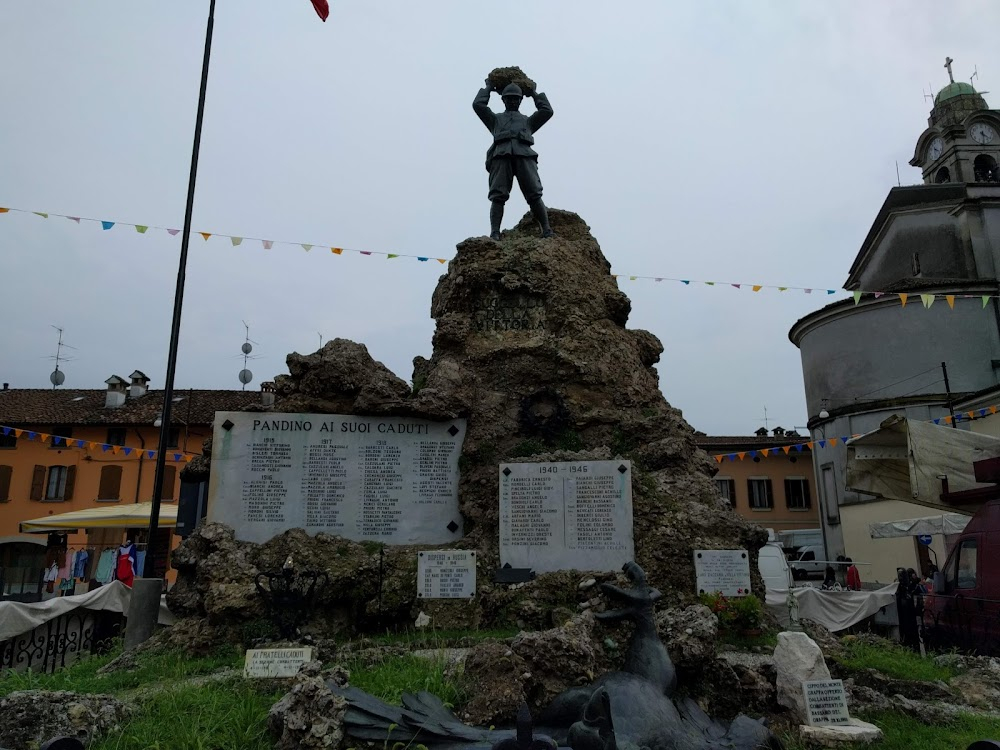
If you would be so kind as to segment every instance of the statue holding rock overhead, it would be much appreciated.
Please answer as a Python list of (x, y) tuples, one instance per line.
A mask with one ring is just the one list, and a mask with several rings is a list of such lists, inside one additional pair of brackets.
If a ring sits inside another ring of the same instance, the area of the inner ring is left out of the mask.
[[(486, 79), (484, 88), (480, 89), (473, 103), (474, 111), (493, 134), (494, 142), (487, 152), (486, 167), (489, 173), (489, 189), (491, 230), (490, 237), (499, 241), (502, 217), (515, 177), (533, 215), (540, 225), (543, 237), (553, 237), (546, 208), (542, 200), (542, 187), (537, 168), (538, 155), (532, 148), (534, 141), (533, 134), (553, 116), (553, 110), (545, 94), (537, 92), (535, 83), (516, 68), (496, 68)], [(489, 108), (490, 93), (499, 91), (506, 110), (497, 114)], [(537, 111), (527, 117), (518, 111), (525, 94), (532, 98)]]

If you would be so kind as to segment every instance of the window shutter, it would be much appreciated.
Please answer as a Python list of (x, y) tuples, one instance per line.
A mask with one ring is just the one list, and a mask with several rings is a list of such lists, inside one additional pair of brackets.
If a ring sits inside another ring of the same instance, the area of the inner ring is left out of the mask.
[(784, 482), (784, 488), (786, 504), (786, 508), (789, 509), (793, 508), (793, 498), (792, 481), (785, 477)]
[(0, 465), (0, 502), (8, 502), (10, 499), (10, 488), (12, 473), (12, 466)]
[(63, 499), (68, 502), (73, 499), (73, 495), (76, 471), (76, 466), (69, 466), (66, 470), (66, 478), (65, 491)]
[(801, 480), (801, 484), (803, 496), (803, 508), (811, 508), (811, 497), (809, 483), (808, 479)]
[(755, 498), (753, 488), (753, 481), (747, 478), (747, 490), (748, 504), (751, 509), (755, 507)]
[(34, 501), (42, 501), (44, 494), (46, 475), (46, 466), (36, 465), (33, 470), (32, 481), (30, 493), (30, 499)]
[(118, 466), (109, 465), (102, 467), (98, 495), (98, 499), (103, 500), (120, 500), (120, 493), (122, 474), (122, 467)]
[(163, 484), (161, 496), (161, 500), (173, 500), (174, 496), (174, 491), (176, 471), (176, 467), (170, 466), (164, 466)]

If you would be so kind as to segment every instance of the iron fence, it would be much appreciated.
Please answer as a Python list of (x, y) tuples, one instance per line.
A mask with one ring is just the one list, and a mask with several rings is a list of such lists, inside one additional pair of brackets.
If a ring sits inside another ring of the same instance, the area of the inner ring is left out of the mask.
[(29, 671), (50, 673), (72, 664), (84, 655), (100, 653), (109, 649), (112, 643), (122, 632), (124, 619), (121, 613), (77, 609), (45, 622), (31, 631), (0, 642), (0, 670)]

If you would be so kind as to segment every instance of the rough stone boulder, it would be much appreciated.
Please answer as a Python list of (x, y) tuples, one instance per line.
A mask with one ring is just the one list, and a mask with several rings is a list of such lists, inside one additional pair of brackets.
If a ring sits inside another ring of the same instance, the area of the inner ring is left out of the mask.
[(510, 722), (516, 715), (518, 709), (527, 699), (525, 684), (530, 675), (527, 663), (506, 644), (498, 641), (483, 641), (472, 649), (465, 661), (464, 671), (467, 676), (475, 681), (475, 689), (470, 700), (459, 713), (469, 725), (489, 726)]
[(672, 661), (679, 670), (699, 671), (716, 657), (719, 620), (706, 605), (694, 605), (683, 608), (665, 609), (656, 613), (656, 626), (662, 640), (667, 646)]
[(347, 705), (344, 698), (333, 693), (326, 681), (331, 679), (342, 688), (346, 683), (347, 674), (341, 670), (336, 673), (323, 674), (320, 662), (311, 662), (302, 666), (290, 691), (272, 706), (268, 714), (268, 729), (276, 741), (274, 747), (278, 750), (298, 750), (302, 748), (338, 748), (344, 743), (345, 735), (342, 724)]
[(807, 723), (808, 715), (803, 688), (804, 681), (821, 680), (830, 680), (831, 676), (819, 646), (807, 634), (800, 632), (783, 632), (778, 634), (778, 644), (774, 652), (774, 664), (776, 671), (777, 700), (779, 704), (791, 710), (799, 724)]
[(338, 338), (329, 341), (317, 352), (305, 356), (294, 352), (286, 357), (289, 375), (280, 375), (275, 378), (277, 398), (281, 400), (281, 410), (289, 412), (305, 412), (371, 414), (397, 413), (401, 404), (410, 394), (410, 387), (381, 363), (374, 360), (364, 345)]
[(129, 711), (124, 704), (109, 695), (80, 695), (72, 692), (31, 690), (11, 693), (0, 699), (0, 747), (16, 749), (37, 747), (47, 740), (62, 736), (76, 738), (87, 746), (95, 739), (121, 727), (129, 717)]

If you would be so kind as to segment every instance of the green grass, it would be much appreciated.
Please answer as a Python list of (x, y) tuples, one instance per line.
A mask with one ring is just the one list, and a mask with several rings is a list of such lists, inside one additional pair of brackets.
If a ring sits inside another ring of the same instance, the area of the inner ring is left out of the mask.
[(833, 659), (849, 670), (858, 671), (871, 668), (892, 678), (925, 681), (941, 680), (946, 682), (956, 675), (953, 669), (936, 665), (931, 657), (922, 657), (917, 653), (900, 645), (889, 642), (877, 645), (859, 639), (845, 638), (841, 642), (843, 653), (833, 655)]
[(260, 694), (251, 684), (240, 679), (195, 686), (188, 685), (157, 693), (142, 701), (140, 710), (132, 721), (119, 732), (103, 737), (90, 746), (90, 750), (270, 750), (272, 743), (266, 724), (267, 712), (281, 694)]
[(142, 687), (152, 683), (168, 681), (209, 674), (227, 668), (240, 668), (244, 659), (236, 648), (229, 647), (220, 649), (208, 657), (188, 657), (173, 651), (161, 651), (144, 654), (136, 668), (119, 671), (106, 675), (98, 675), (97, 671), (122, 652), (119, 647), (104, 655), (86, 658), (65, 669), (49, 674), (31, 672), (19, 673), (8, 671), (0, 673), (0, 697), (16, 691), (37, 689), (44, 690), (69, 690), (79, 693), (118, 693)]
[(410, 655), (388, 658), (380, 664), (365, 666), (359, 663), (348, 662), (344, 665), (350, 672), (350, 684), (390, 703), (400, 704), (402, 692), (413, 693), (423, 691), (428, 691), (436, 695), (448, 705), (456, 705), (464, 700), (464, 693), (461, 685), (445, 676), (445, 660), (421, 658)]
[[(993, 720), (965, 714), (961, 715), (952, 723), (931, 725), (925, 724), (915, 717), (897, 712), (880, 712), (861, 715), (862, 719), (880, 727), (884, 733), (884, 740), (876, 745), (881, 750), (962, 750), (974, 741), (982, 739), (1000, 739), (1000, 720)], [(795, 732), (782, 738), (787, 750), (807, 750)]]
[(777, 631), (763, 631), (760, 635), (750, 636), (723, 630), (719, 635), (719, 640), (724, 643), (731, 645), (741, 650), (751, 650), (755, 648), (764, 647), (771, 649), (777, 647)]

